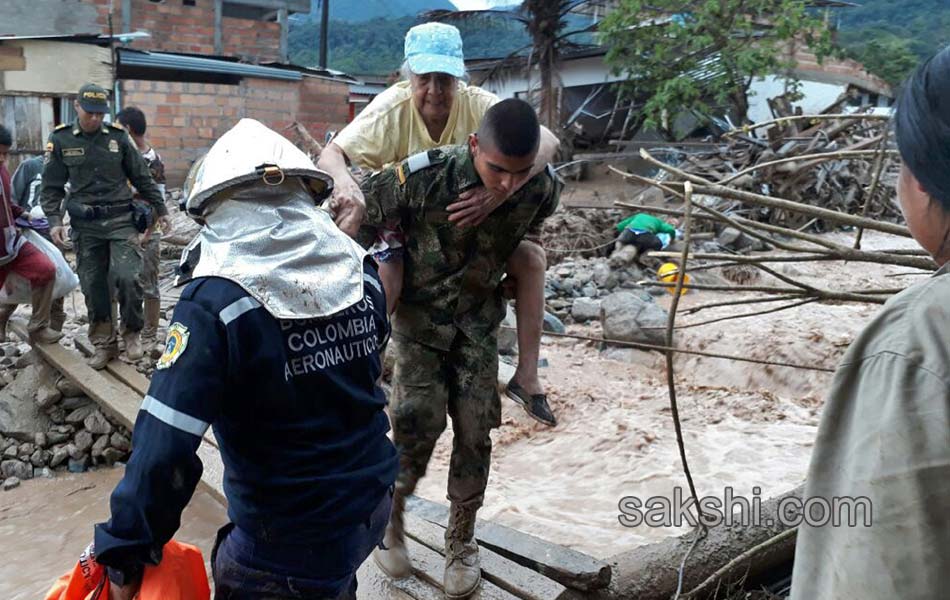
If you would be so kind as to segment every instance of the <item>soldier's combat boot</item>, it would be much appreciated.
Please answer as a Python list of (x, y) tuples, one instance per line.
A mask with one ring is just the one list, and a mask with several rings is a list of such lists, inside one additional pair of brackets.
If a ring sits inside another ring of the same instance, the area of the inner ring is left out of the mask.
[(32, 314), (28, 324), (29, 339), (31, 343), (53, 344), (62, 339), (63, 333), (49, 329), (53, 287), (52, 281), (41, 287), (32, 288), (31, 300), (32, 304)]
[(443, 586), (446, 597), (455, 600), (467, 598), (478, 588), (481, 578), (481, 573), (478, 547), (474, 537), (474, 530), (477, 507), (451, 503), (449, 520), (445, 535), (445, 566)]
[(97, 346), (94, 352), (87, 360), (87, 364), (92, 368), (96, 370), (101, 370), (105, 368), (109, 362), (117, 357), (119, 353), (117, 345), (109, 345), (107, 346)]
[(393, 496), (391, 514), (390, 519), (385, 531), (382, 547), (377, 547), (373, 552), (374, 560), (381, 570), (393, 579), (400, 579), (411, 575), (411, 564), (405, 540), (404, 523), (405, 495), (399, 492), (397, 483), (397, 490)]
[(123, 334), (123, 339), (125, 343), (125, 351), (127, 358), (131, 361), (136, 361), (140, 359), (145, 355), (141, 344), (139, 332), (127, 332)]

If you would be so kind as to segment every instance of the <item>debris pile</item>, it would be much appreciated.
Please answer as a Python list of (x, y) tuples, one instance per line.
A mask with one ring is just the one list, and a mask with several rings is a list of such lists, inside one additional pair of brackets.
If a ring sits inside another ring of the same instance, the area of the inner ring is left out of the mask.
[(542, 243), (546, 251), (548, 266), (555, 265), (576, 256), (608, 256), (613, 248), (613, 241), (617, 238), (614, 225), (622, 219), (623, 212), (615, 209), (566, 209), (562, 208), (545, 220), (542, 235)]
[[(872, 114), (826, 115), (781, 118), (725, 134), (722, 144), (709, 149), (682, 151), (666, 156), (665, 160), (682, 171), (713, 183), (739, 191), (751, 192), (885, 221), (900, 221), (900, 214), (895, 203), (897, 173), (892, 159), (897, 153), (889, 144), (887, 117)], [(730, 214), (741, 215), (752, 220), (796, 229), (809, 228), (821, 231), (835, 226), (799, 213), (772, 207), (743, 205), (740, 198), (703, 198), (703, 203)], [(666, 181), (683, 181), (682, 177), (672, 174)]]
[(6, 370), (2, 376), (6, 384), (0, 394), (0, 475), (5, 490), (17, 487), (22, 480), (38, 477), (53, 477), (56, 470), (66, 470), (77, 473), (99, 465), (108, 466), (127, 460), (131, 447), (131, 436), (129, 431), (102, 413), (96, 403), (82, 392), (80, 388), (29, 353), (25, 355), (31, 358), (25, 366)]

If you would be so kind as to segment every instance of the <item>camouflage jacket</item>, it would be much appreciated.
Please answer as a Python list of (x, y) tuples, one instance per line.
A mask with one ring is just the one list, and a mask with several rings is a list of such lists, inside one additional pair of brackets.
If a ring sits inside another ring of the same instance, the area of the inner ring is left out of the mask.
[(359, 236), (362, 244), (368, 247), (375, 239), (376, 228), (399, 224), (406, 234), (404, 283), (399, 305), (393, 320), (394, 333), (439, 349), (448, 350), (459, 330), (473, 340), (493, 335), (504, 316), (504, 305), (500, 287), (508, 259), (523, 238), (539, 236), (543, 221), (556, 210), (563, 185), (551, 168), (534, 177), (477, 227), (463, 229), (448, 221), (447, 205), (454, 203), (461, 192), (482, 185), (467, 146), (446, 146), (416, 155), (365, 179), (362, 184), (367, 206), (366, 223)]
[(130, 201), (132, 197), (129, 181), (155, 209), (159, 215), (167, 214), (163, 198), (149, 171), (149, 167), (127, 132), (118, 125), (105, 124), (93, 134), (84, 133), (77, 122), (71, 126), (60, 125), (51, 134), (46, 148), (41, 197), (42, 207), (52, 226), (60, 225), (63, 211), (61, 205), (65, 192), (65, 183), (70, 183), (70, 201), (90, 204), (111, 204)]

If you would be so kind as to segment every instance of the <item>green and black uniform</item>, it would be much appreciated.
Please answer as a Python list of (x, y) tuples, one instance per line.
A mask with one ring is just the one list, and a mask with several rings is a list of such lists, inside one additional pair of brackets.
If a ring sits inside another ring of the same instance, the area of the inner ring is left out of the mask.
[(112, 329), (110, 281), (115, 283), (122, 319), (126, 331), (137, 332), (143, 327), (143, 292), (139, 277), (142, 266), (142, 255), (131, 213), (132, 190), (129, 182), (137, 189), (142, 198), (154, 207), (160, 217), (167, 214), (161, 192), (153, 180), (147, 164), (126, 131), (117, 125), (105, 124), (92, 134), (83, 132), (77, 120), (72, 126), (62, 125), (54, 130), (47, 145), (41, 197), (42, 207), (52, 227), (61, 225), (66, 183), (70, 185), (69, 207), (77, 256), (77, 267), (90, 321), (90, 339), (97, 345), (115, 344), (115, 333)]

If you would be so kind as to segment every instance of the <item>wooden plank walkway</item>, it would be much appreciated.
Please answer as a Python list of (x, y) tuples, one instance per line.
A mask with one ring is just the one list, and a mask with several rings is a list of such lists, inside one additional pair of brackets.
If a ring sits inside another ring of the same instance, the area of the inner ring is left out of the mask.
[[(479, 551), (483, 574), (485, 580), (518, 597), (527, 600), (542, 600), (556, 598), (566, 590), (564, 586), (534, 571), (516, 563), (500, 555), (486, 547), (482, 546)], [(427, 548), (444, 556), (444, 540), (445, 528), (409, 512), (406, 516), (406, 524), (408, 536)]]
[[(610, 582), (611, 570), (609, 565), (586, 554), (489, 521), (477, 520), (475, 535), (480, 545), (493, 551), (504, 557), (546, 576), (568, 587), (584, 591), (590, 591), (606, 588)], [(421, 518), (444, 527), (448, 520), (448, 506), (412, 496), (407, 503), (407, 511)]]
[[(483, 581), (472, 600), (555, 600), (567, 591), (565, 586), (580, 590), (590, 590), (606, 586), (610, 577), (610, 567), (591, 557), (490, 522), (479, 521), (476, 530), (482, 563)], [(411, 497), (407, 517), (408, 545), (413, 565), (413, 576), (395, 582), (380, 571), (370, 557), (359, 570), (360, 598), (395, 598), (399, 600), (440, 600), (445, 597), (441, 589), (444, 565), (444, 532), (448, 509), (445, 505)], [(111, 417), (131, 430), (150, 382), (131, 365), (117, 360), (111, 361), (103, 371), (97, 371), (88, 366), (80, 353), (57, 344), (32, 346), (38, 355), (79, 387)], [(215, 498), (226, 506), (223, 484), (224, 468), (215, 439), (210, 431), (204, 436), (197, 452), (204, 468), (200, 484)], [(11, 320), (10, 329), (23, 339), (28, 339), (23, 321)], [(77, 340), (77, 346), (88, 353), (90, 348), (87, 340)]]

